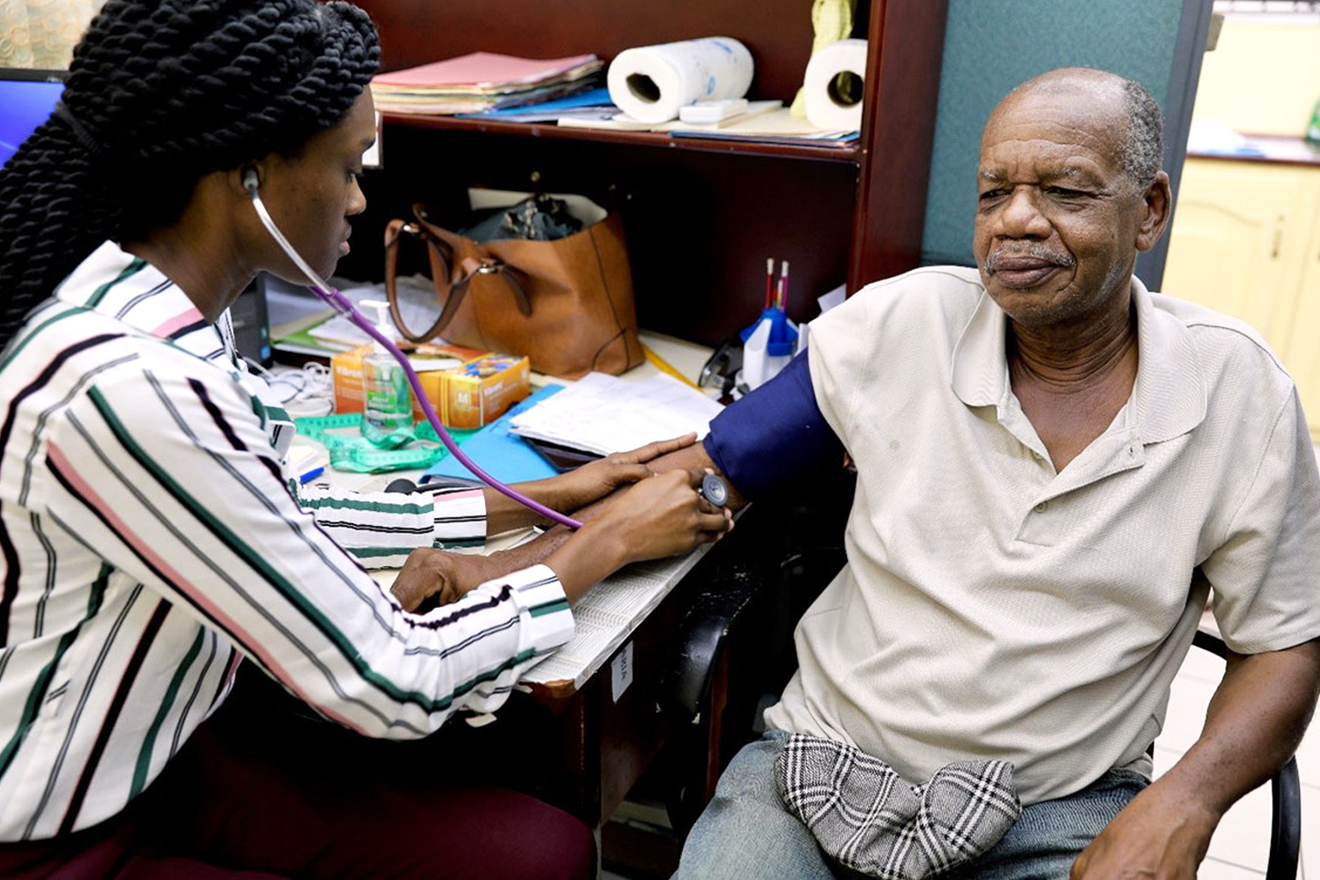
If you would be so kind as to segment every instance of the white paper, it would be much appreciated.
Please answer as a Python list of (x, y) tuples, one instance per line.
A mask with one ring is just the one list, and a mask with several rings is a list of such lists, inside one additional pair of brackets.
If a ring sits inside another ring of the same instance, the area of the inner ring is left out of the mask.
[(611, 687), (612, 701), (616, 703), (632, 682), (634, 675), (633, 644), (630, 640), (622, 649), (611, 664)]
[[(762, 319), (750, 336), (744, 343), (743, 354), (743, 366), (737, 377), (737, 383), (753, 390), (767, 382), (780, 372), (792, 359), (793, 355), (772, 356), (767, 353), (767, 346), (773, 323), (767, 319)], [(794, 351), (801, 350), (802, 338), (800, 334)], [(797, 330), (796, 325), (789, 321), (789, 326)]]
[[(419, 333), (429, 328), (439, 315), (439, 305), (433, 289), (406, 282), (401, 278), (397, 288), (400, 311), (406, 324), (412, 332)], [(348, 318), (337, 314), (334, 318), (308, 330), (308, 334), (328, 347), (337, 347), (346, 350), (371, 341), (370, 337)], [(340, 292), (350, 299), (358, 310), (362, 311), (361, 300), (366, 299), (387, 299), (383, 283), (344, 288)], [(367, 315), (368, 320), (373, 320), (375, 315)], [(431, 281), (423, 279), (428, 286)]]
[(848, 104), (840, 102), (831, 87), (837, 77), (842, 73), (851, 73), (864, 83), (866, 70), (867, 41), (858, 39), (847, 39), (831, 44), (812, 56), (806, 69), (804, 86), (806, 115), (811, 124), (819, 128), (832, 129), (861, 130), (862, 101)]
[(846, 300), (846, 285), (839, 285), (839, 286), (816, 299), (822, 315), (841, 304)]
[(591, 374), (512, 419), (510, 428), (514, 433), (604, 455), (633, 449), (651, 442), (696, 433), (700, 439), (708, 432), (709, 421), (721, 411), (721, 405), (665, 373), (636, 382), (600, 373)]

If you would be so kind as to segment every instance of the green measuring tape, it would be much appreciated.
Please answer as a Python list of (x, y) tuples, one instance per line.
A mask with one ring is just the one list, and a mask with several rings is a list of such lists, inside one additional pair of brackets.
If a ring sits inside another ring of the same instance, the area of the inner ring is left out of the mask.
[[(317, 417), (298, 418), (294, 423), (298, 433), (325, 445), (329, 451), (330, 465), (333, 469), (363, 473), (382, 473), (397, 470), (427, 468), (450, 454), (428, 421), (420, 421), (412, 428), (400, 428), (388, 433), (365, 421), (362, 413), (348, 413)], [(449, 434), (460, 446), (480, 429), (450, 429)], [(333, 430), (358, 429), (358, 435), (329, 433)]]

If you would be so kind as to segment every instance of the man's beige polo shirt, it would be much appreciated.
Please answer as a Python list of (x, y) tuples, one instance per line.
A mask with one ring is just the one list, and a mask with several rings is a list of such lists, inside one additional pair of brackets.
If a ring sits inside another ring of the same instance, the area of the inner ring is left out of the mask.
[(766, 718), (767, 726), (835, 738), (884, 759), (915, 784), (949, 762), (982, 757), (1012, 760), (1022, 800), (1029, 803), (1071, 794), (1116, 766), (1151, 772), (1145, 750), (1162, 726), (1171, 681), (1186, 652), (1210, 588), (1220, 629), (1232, 650), (1251, 653), (1288, 648), (1320, 635), (1320, 476), (1293, 382), (1259, 338), (1242, 323), (1131, 283), (1138, 324), (1139, 369), (1132, 396), (1108, 429), (1058, 474), (1010, 387), (1005, 355), (1006, 317), (985, 292), (976, 269), (933, 267), (870, 286), (811, 325), (810, 371), (820, 409), (857, 464), (859, 479), (846, 537), (848, 565), (804, 615), (795, 635), (800, 668)]

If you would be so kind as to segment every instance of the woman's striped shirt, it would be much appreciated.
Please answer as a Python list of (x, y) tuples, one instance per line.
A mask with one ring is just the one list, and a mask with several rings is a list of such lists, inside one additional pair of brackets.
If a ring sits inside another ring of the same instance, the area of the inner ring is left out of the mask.
[(87, 827), (114, 815), (151, 782), (200, 722), (224, 700), (241, 655), (250, 658), (322, 714), (371, 736), (406, 738), (433, 732), (460, 706), (488, 712), (500, 705), (521, 672), (572, 637), (573, 623), (562, 587), (543, 565), (483, 585), (460, 601), (423, 616), (409, 615), (371, 579), (350, 550), (369, 561), (396, 562), (413, 546), (478, 537), (485, 531), (480, 493), (354, 496), (325, 489), (299, 496), (272, 440), (285, 416), (262, 402), (260, 383), (232, 360), (232, 348), (177, 287), (154, 268), (108, 242), (87, 259), (30, 318), (0, 357), (0, 774), (0, 840), (40, 839)]

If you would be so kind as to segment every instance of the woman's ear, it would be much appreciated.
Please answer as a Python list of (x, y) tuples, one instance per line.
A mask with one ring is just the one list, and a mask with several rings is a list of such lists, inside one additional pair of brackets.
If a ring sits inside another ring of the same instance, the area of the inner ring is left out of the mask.
[(228, 185), (245, 199), (249, 199), (254, 192), (258, 191), (264, 179), (264, 174), (260, 164), (256, 162), (250, 162), (226, 173)]

